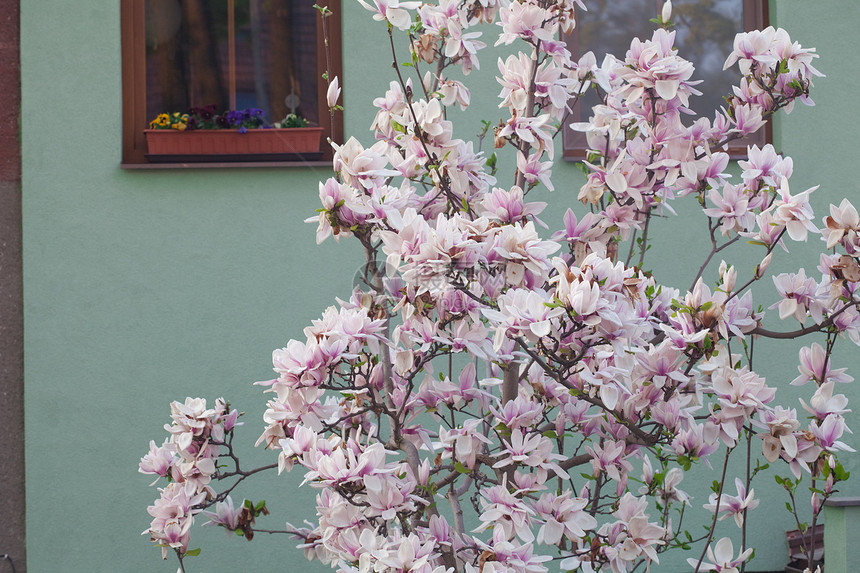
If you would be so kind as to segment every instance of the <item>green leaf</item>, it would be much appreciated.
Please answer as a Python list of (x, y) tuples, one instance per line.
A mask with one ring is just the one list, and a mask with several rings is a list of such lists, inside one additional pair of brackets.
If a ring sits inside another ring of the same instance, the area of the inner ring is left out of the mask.
[(842, 465), (837, 461), (835, 466), (833, 470), (834, 477), (838, 480), (843, 481), (848, 479), (850, 475), (850, 472), (846, 471)]
[(250, 510), (253, 510), (254, 508), (253, 502), (251, 500), (245, 499), (244, 502), (244, 507)]
[(458, 461), (456, 462), (455, 463), (455, 469), (458, 473), (463, 474), (469, 474), (470, 470), (460, 462)]
[(197, 556), (201, 553), (201, 548), (195, 548), (197, 549), (190, 550), (185, 553), (185, 556)]
[(555, 439), (558, 437), (556, 432), (553, 430), (549, 430), (542, 433), (543, 436), (551, 439)]
[(255, 508), (254, 508), (256, 512), (258, 512), (265, 508), (265, 504), (266, 504), (265, 500), (262, 500), (262, 501), (256, 504)]

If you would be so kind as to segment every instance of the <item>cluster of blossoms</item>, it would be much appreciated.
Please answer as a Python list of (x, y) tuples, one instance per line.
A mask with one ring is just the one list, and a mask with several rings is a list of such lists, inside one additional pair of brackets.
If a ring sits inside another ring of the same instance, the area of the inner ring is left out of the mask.
[(222, 399), (217, 399), (214, 408), (207, 408), (205, 398), (187, 398), (184, 403), (176, 402), (171, 403), (172, 424), (163, 426), (170, 436), (159, 446), (151, 440), (149, 453), (142, 458), (139, 465), (139, 472), (158, 476), (152, 486), (164, 477), (168, 482), (166, 487), (158, 489), (162, 494), (148, 510), (153, 519), (151, 525), (143, 534), (149, 534), (152, 541), (159, 545), (165, 558), (169, 549), (184, 553), (188, 551), (189, 531), (194, 521), (194, 516), (220, 497), (211, 485), (213, 478), (218, 479), (217, 462), (226, 439), (237, 425), (239, 412)]
[[(573, 61), (558, 33), (572, 29), (578, 0), (418, 4), (393, 0), (361, 1), (374, 18), (408, 34), (415, 77), (399, 77), (375, 103), (374, 144), (367, 147), (354, 138), (334, 146), (334, 176), (321, 183), (317, 239), (353, 237), (363, 246), (366, 263), (357, 289), (272, 356), (277, 378), (262, 383), (272, 395), (263, 418), (266, 426), (257, 443), (276, 452), (278, 472), (302, 469), (305, 483), (317, 490), (317, 523), (285, 530), (299, 539), (307, 557), (331, 564), (339, 572), (544, 573), (557, 558), (565, 571), (625, 573), (658, 561), (662, 552), (688, 546), (683, 510), (692, 500), (680, 487), (686, 469), (698, 461), (728, 465), (733, 452), (744, 450), (792, 473), (780, 482), (794, 494), (805, 475), (813, 481), (813, 527), (823, 502), (846, 475), (839, 462), (848, 400), (834, 388), (853, 379), (831, 363), (834, 345), (842, 338), (860, 345), (858, 214), (846, 199), (818, 227), (810, 202), (813, 189), (794, 194), (788, 187), (794, 164), (770, 145), (749, 147), (739, 183), (729, 182), (727, 143), (757, 131), (777, 111), (808, 100), (815, 54), (773, 28), (738, 35), (726, 65), (739, 65), (743, 78), (714, 117), (684, 121), (698, 86), (693, 66), (674, 47), (675, 33), (664, 24), (647, 40), (634, 39), (623, 60), (608, 55), (599, 67), (592, 53)], [(167, 534), (167, 514), (155, 505), (152, 538), (184, 555), (191, 514), (216, 501), (212, 522), (232, 530), (253, 531), (227, 498), (219, 499), (209, 487), (218, 453), (217, 423), (203, 422), (199, 433), (175, 416), (171, 439), (144, 459), (142, 469), (172, 478), (165, 504), (184, 516)], [(502, 28), (497, 43), (527, 48), (498, 62), (502, 118), (494, 132), (495, 145), (515, 148), (516, 172), (510, 186), (498, 186), (491, 162), (471, 143), (456, 138), (446, 108), (470, 105), (467, 87), (444, 74), (452, 66), (466, 74), (479, 65), (480, 33), (472, 29), (488, 22)], [(552, 185), (553, 138), (576, 99), (592, 88), (603, 97), (587, 122), (572, 125), (588, 136), (588, 176), (577, 197), (591, 209), (582, 217), (568, 209), (563, 227), (546, 240), (537, 231), (545, 204), (525, 200), (531, 188)], [(712, 248), (689, 288), (672, 288), (644, 270), (649, 226), (683, 197), (701, 204)], [(753, 551), (715, 537), (718, 522), (729, 517), (743, 530), (758, 502), (750, 485), (761, 466), (740, 476), (726, 475), (703, 508), (714, 515), (694, 570), (738, 571)], [(778, 403), (778, 388), (753, 368), (752, 337), (793, 338), (815, 333), (827, 340), (801, 349), (796, 386), (814, 383), (803, 424), (794, 408)], [(801, 270), (773, 277), (779, 318), (800, 321), (799, 330), (770, 332), (749, 287), (764, 277), (777, 247), (821, 233), (828, 252), (820, 255), (820, 281)], [(742, 238), (764, 252), (749, 274), (723, 260), (710, 280), (707, 263)], [(480, 526), (467, 530), (467, 510)], [(629, 477), (641, 467), (641, 488)], [(723, 490), (733, 477), (737, 496)], [(661, 21), (672, 17), (668, 2)]]

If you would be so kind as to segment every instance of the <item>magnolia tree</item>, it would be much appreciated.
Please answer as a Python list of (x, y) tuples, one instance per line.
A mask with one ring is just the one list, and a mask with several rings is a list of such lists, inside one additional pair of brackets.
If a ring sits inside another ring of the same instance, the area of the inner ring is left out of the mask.
[[(271, 465), (245, 470), (234, 447), (238, 412), (221, 398), (211, 407), (201, 398), (172, 403), (168, 438), (142, 458), (139, 471), (165, 478), (147, 533), (165, 556), (175, 552), (183, 571), (193, 521), (202, 519), (250, 540), (256, 532), (284, 531), (297, 538), (306, 555), (344, 572), (466, 573), (643, 570), (671, 549), (687, 549), (691, 571), (743, 572), (754, 548), (749, 544), (747, 513), (759, 505), (752, 487), (757, 472), (773, 463), (799, 528), (814, 527), (824, 502), (847, 475), (839, 462), (847, 401), (836, 386), (853, 379), (830, 361), (837, 341), (860, 343), (858, 211), (845, 199), (818, 224), (808, 201), (813, 190), (790, 191), (792, 161), (769, 146), (749, 148), (739, 181), (727, 175), (727, 143), (758, 131), (778, 110), (809, 101), (815, 54), (772, 28), (737, 35), (725, 66), (739, 66), (742, 79), (713, 118), (695, 117), (688, 106), (698, 92), (693, 65), (676, 52), (668, 1), (649, 40), (634, 39), (623, 58), (608, 56), (599, 64), (590, 52), (575, 62), (559, 37), (572, 29), (579, 0), (441, 0), (437, 3), (359, 0), (380, 21), (395, 72), (387, 91), (373, 102), (375, 144), (333, 143), (335, 176), (321, 183), (317, 239), (355, 239), (365, 250), (360, 286), (272, 355), (276, 379), (259, 383), (271, 394), (258, 443), (273, 452)], [(502, 118), (494, 132), (495, 147), (512, 147), (511, 181), (497, 182), (495, 157), (482, 154), (480, 144), (457, 139), (445, 108), (470, 105), (470, 90), (451, 73), (478, 68), (483, 24), (500, 33), (495, 45), (516, 45), (518, 52), (498, 62)], [(585, 206), (564, 215), (564, 228), (542, 238), (541, 203), (525, 201), (530, 189), (552, 188), (554, 142), (576, 100), (591, 90), (601, 98), (587, 122), (572, 125), (588, 137), (587, 180), (576, 197)], [(673, 287), (643, 269), (655, 219), (671, 219), (675, 200), (699, 203), (710, 247), (690, 287)], [(304, 483), (316, 491), (317, 521), (262, 530), (256, 523), (266, 504), (232, 500), (229, 493), (251, 474), (272, 470), (304, 472)], [(797, 379), (773, 383), (753, 367), (755, 339), (791, 339), (810, 335), (816, 339), (800, 349)], [(720, 476), (705, 507), (709, 526), (702, 536), (687, 533), (691, 500), (681, 487), (686, 470), (705, 463)], [(824, 241), (816, 272), (766, 273), (773, 256), (819, 233)], [(747, 269), (717, 259), (728, 246), (748, 242), (760, 263)], [(779, 402), (777, 386), (791, 384), (809, 389), (801, 404)], [(782, 330), (765, 329), (761, 303), (788, 322)], [(751, 288), (758, 280), (776, 291), (754, 302)], [(337, 78), (330, 78), (329, 107), (339, 110)]]

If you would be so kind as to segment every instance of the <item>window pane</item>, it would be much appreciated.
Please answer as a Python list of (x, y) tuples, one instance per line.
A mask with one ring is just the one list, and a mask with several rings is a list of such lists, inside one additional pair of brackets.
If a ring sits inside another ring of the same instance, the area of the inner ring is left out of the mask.
[(673, 15), (672, 19), (675, 23), (676, 37), (675, 43), (680, 55), (694, 64), (696, 69), (693, 79), (704, 80), (701, 86), (702, 96), (691, 98), (690, 107), (699, 114), (713, 118), (713, 111), (724, 104), (723, 97), (732, 93), (732, 86), (740, 81), (740, 74), (736, 67), (723, 72), (723, 66), (727, 57), (732, 50), (734, 37), (738, 32), (743, 31), (743, 8), (741, 0), (673, 0)]
[(235, 78), (231, 83), (229, 0), (146, 0), (146, 47), (147, 115), (150, 119), (163, 112), (184, 111), (190, 107), (214, 104), (220, 110), (229, 110), (232, 94), (237, 109), (256, 107), (263, 109), (270, 122), (278, 121), (290, 112), (299, 113), (313, 123), (318, 123), (316, 49), (316, 14), (310, 3), (296, 0), (235, 0), (233, 11), (234, 28)]
[(579, 35), (579, 54), (592, 51), (597, 58), (598, 64), (602, 61), (605, 54), (611, 53), (622, 61), (633, 37), (647, 38), (651, 36), (655, 25), (647, 21), (656, 15), (655, 8), (655, 0), (629, 0), (622, 6), (615, 0), (592, 0), (586, 2), (588, 12), (578, 11), (576, 24)]
[[(578, 48), (576, 57), (589, 51), (594, 52), (599, 67), (606, 54), (612, 54), (622, 62), (633, 37), (650, 38), (655, 26), (648, 21), (655, 12), (655, 0), (629, 0), (622, 9), (615, 0), (595, 0), (587, 3), (588, 12), (579, 11), (577, 16)], [(578, 103), (579, 116), (583, 122), (590, 117), (592, 108), (601, 102), (594, 90), (590, 90)]]
[[(699, 115), (712, 119), (715, 111), (724, 105), (723, 97), (732, 94), (732, 86), (739, 82), (740, 76), (738, 69), (722, 70), (726, 57), (731, 52), (735, 35), (745, 29), (745, 20), (752, 20), (746, 24), (764, 27), (763, 14), (753, 6), (750, 14), (745, 14), (744, 0), (673, 0), (672, 28), (676, 33), (675, 46), (680, 56), (691, 61), (696, 68), (692, 80), (703, 80), (699, 87), (703, 95), (690, 98), (690, 108)], [(656, 25), (648, 20), (659, 16), (664, 0), (627, 0), (622, 9), (614, 0), (588, 0), (588, 12), (578, 11), (576, 28), (573, 34), (566, 38), (574, 59), (589, 51), (594, 52), (599, 66), (608, 52), (623, 60), (633, 37), (650, 38)], [(565, 157), (583, 157), (586, 146), (584, 134), (572, 131), (566, 124), (563, 130)], [(591, 108), (600, 101), (594, 91), (589, 91), (575, 107), (568, 123), (588, 120)], [(764, 143), (764, 131), (740, 143)]]

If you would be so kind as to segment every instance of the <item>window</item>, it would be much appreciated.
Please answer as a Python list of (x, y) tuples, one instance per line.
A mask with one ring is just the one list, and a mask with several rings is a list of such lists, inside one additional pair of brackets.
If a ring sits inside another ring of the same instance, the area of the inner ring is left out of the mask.
[[(121, 19), (123, 80), (123, 164), (147, 163), (144, 130), (159, 113), (185, 111), (192, 107), (215, 105), (218, 110), (258, 108), (263, 110), (268, 124), (279, 121), (290, 113), (296, 113), (323, 129), (323, 138), (342, 139), (341, 117), (337, 116), (333, 127), (325, 100), (327, 83), (322, 77), (327, 68), (322, 20), (311, 2), (295, 0), (121, 0)], [(326, 20), (330, 49), (332, 75), (341, 76), (340, 0), (329, 0), (328, 7), (332, 13)], [(328, 145), (321, 146), (322, 157), (331, 157)]]
[[(691, 108), (700, 115), (713, 117), (713, 113), (722, 103), (722, 96), (730, 94), (732, 85), (738, 83), (740, 76), (736, 68), (722, 71), (725, 59), (731, 51), (736, 33), (766, 27), (768, 18), (768, 0), (673, 0), (672, 20), (675, 24), (676, 36), (675, 45), (680, 55), (692, 62), (697, 68), (693, 78), (703, 80), (703, 95), (691, 98)], [(660, 14), (663, 0), (627, 0), (624, 10), (617, 10), (618, 3), (611, 0), (590, 0), (587, 13), (578, 12), (576, 29), (566, 40), (574, 58), (590, 50), (594, 52), (599, 65), (606, 53), (612, 53), (623, 59), (632, 37), (650, 38), (655, 25), (647, 20)], [(584, 159), (586, 152), (585, 134), (570, 130), (569, 123), (587, 121), (589, 109), (599, 101), (592, 91), (574, 107), (563, 129), (564, 158), (572, 160)], [(762, 131), (728, 145), (731, 157), (745, 157), (747, 145), (762, 145), (770, 140), (770, 123)]]

